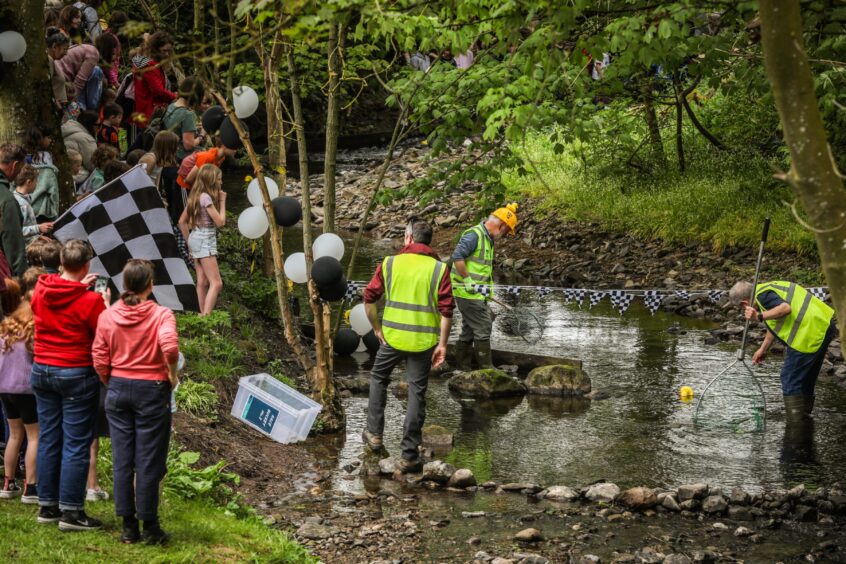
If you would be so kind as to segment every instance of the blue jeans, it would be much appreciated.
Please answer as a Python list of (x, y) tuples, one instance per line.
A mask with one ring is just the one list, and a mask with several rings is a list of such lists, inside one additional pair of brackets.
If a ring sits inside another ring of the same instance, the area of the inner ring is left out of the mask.
[(95, 66), (92, 71), (82, 91), (77, 95), (77, 103), (81, 106), (83, 110), (97, 110), (102, 96), (104, 75), (102, 70), (99, 66)]
[(87, 476), (90, 458), (90, 447), (93, 439), (99, 400), (99, 380), (92, 367), (59, 367), (33, 363), (31, 383), (36, 397), (40, 429), (37, 462), (39, 506), (58, 506), (63, 511), (82, 510), (84, 506)]
[(786, 396), (794, 395), (815, 396), (815, 385), (830, 343), (837, 333), (836, 322), (832, 320), (823, 342), (816, 353), (803, 353), (787, 348), (783, 367), (780, 374), (783, 393)]

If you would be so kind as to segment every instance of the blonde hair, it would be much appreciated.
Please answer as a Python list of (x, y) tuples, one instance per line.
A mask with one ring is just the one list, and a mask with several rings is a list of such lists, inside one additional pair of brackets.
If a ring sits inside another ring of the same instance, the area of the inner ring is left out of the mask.
[(200, 196), (204, 193), (208, 193), (213, 202), (217, 203), (220, 191), (217, 185), (217, 180), (222, 174), (221, 169), (212, 164), (206, 164), (200, 168), (190, 192), (186, 207), (187, 219), (189, 228), (194, 228), (198, 219), (200, 210)]
[[(4, 318), (0, 324), (0, 337), (3, 341), (0, 353), (5, 353), (11, 348), (13, 344), (21, 341), (25, 341), (27, 350), (32, 353), (34, 338), (34, 317), (29, 302), (25, 300), (20, 300), (13, 311)], [(20, 288), (16, 283), (18, 298), (20, 299)], [(8, 284), (12, 281), (6, 278), (7, 289), (8, 291)]]

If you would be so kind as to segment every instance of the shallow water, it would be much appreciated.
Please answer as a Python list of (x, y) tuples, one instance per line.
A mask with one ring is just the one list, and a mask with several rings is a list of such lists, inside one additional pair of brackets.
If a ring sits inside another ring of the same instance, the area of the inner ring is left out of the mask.
[[(810, 432), (786, 435), (778, 374), (781, 362), (777, 356), (753, 371), (764, 389), (768, 408), (767, 428), (763, 433), (738, 432), (732, 428), (698, 429), (691, 424), (695, 402), (683, 403), (678, 398), (678, 388), (690, 385), (698, 395), (708, 382), (736, 358), (736, 346), (704, 345), (709, 324), (659, 312), (653, 317), (637, 302), (622, 317), (605, 303), (590, 309), (564, 304), (562, 296), (552, 294), (530, 305), (546, 324), (543, 340), (532, 347), (495, 329), (494, 341), (498, 348), (580, 359), (595, 388), (606, 392), (610, 398), (600, 401), (578, 401), (532, 396), (511, 400), (479, 401), (454, 398), (443, 379), (429, 380), (427, 422), (442, 425), (455, 433), (455, 447), (445, 458), (456, 466), (471, 468), (479, 480), (530, 481), (542, 484), (582, 485), (603, 478), (625, 485), (671, 486), (702, 480), (727, 487), (742, 486), (751, 491), (803, 482), (808, 486), (826, 484), (844, 477), (846, 425), (846, 394), (841, 388), (823, 381), (817, 386), (816, 427)], [(346, 399), (348, 422), (346, 442), (340, 456), (339, 467), (357, 458), (362, 448), (360, 436), (365, 421), (366, 397)], [(398, 455), (405, 407), (389, 393), (385, 441), (390, 453)], [(739, 386), (730, 381), (717, 384), (707, 393), (727, 407), (745, 405), (729, 391), (750, 392), (750, 384)], [(347, 372), (366, 374), (368, 355), (359, 353)], [(362, 488), (360, 482), (338, 479), (335, 485), (346, 490)], [(680, 326), (680, 333), (667, 332), (672, 325)], [(531, 303), (532, 297), (522, 296), (522, 303)], [(398, 380), (402, 373), (398, 368), (393, 377)]]

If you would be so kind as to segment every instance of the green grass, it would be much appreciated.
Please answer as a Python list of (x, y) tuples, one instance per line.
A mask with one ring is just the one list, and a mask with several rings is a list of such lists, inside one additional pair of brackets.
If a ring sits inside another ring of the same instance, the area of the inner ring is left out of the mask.
[(167, 547), (154, 547), (141, 544), (124, 545), (119, 542), (121, 523), (114, 515), (114, 507), (112, 501), (87, 504), (86, 512), (104, 521), (104, 530), (80, 533), (61, 533), (55, 524), (49, 525), (37, 524), (35, 517), (38, 507), (21, 504), (18, 500), (2, 501), (0, 505), (0, 561), (21, 563), (38, 562), (145, 562), (316, 562), (302, 547), (279, 531), (268, 528), (256, 517), (241, 519), (227, 515), (224, 510), (202, 501), (188, 501), (166, 497), (161, 506), (160, 517), (163, 528), (173, 536)]
[[(514, 148), (526, 161), (529, 174), (521, 177), (515, 170), (504, 173), (503, 180), (512, 198), (529, 196), (540, 200), (543, 211), (575, 220), (598, 221), (608, 228), (628, 232), (637, 236), (684, 243), (704, 241), (712, 243), (715, 248), (731, 245), (755, 245), (760, 239), (761, 221), (769, 216), (772, 220), (768, 247), (815, 253), (814, 235), (800, 224), (786, 204), (795, 201), (790, 189), (772, 178), (774, 170), (762, 157), (748, 154), (699, 152), (688, 155), (690, 163), (686, 175), (679, 174), (673, 155), (669, 155), (665, 169), (648, 175), (627, 170), (618, 163), (604, 161), (601, 154), (591, 156), (587, 166), (569, 151), (556, 156), (546, 135), (529, 135), (525, 144)], [(529, 160), (535, 163), (540, 175), (528, 164)]]

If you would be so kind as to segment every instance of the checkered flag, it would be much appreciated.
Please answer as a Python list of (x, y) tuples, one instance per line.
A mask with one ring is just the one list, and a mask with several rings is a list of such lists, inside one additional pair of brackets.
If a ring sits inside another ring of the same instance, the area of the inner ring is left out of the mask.
[(609, 294), (612, 305), (620, 314), (622, 316), (624, 312), (628, 309), (634, 299), (634, 295), (626, 293), (623, 291), (611, 291)]
[(686, 300), (688, 300), (690, 296), (689, 292), (685, 290), (680, 290), (675, 292), (675, 295), (680, 298)]
[(661, 294), (657, 291), (653, 290), (649, 290), (645, 292), (643, 300), (645, 305), (652, 315), (659, 309), (664, 299), (664, 295)]
[(600, 291), (591, 291), (589, 299), (589, 308), (591, 308), (599, 303), (606, 296), (606, 292)]
[(708, 292), (708, 296), (711, 302), (718, 304), (721, 300), (723, 291), (719, 290), (712, 290)]
[(579, 289), (565, 289), (564, 292), (565, 303), (569, 304), (571, 301), (575, 301), (578, 306), (581, 309), (585, 294), (585, 290)]
[(345, 295), (345, 299), (351, 301), (356, 300), (359, 296), (359, 289), (357, 283), (353, 281), (349, 281), (347, 284), (347, 290)]
[(829, 294), (827, 287), (815, 287), (807, 289), (812, 295), (823, 301), (827, 299)]
[(159, 304), (175, 310), (199, 310), (194, 282), (179, 250), (170, 219), (161, 198), (151, 180), (142, 167), (137, 166), (72, 206), (54, 222), (54, 235), (61, 243), (75, 238), (88, 241), (94, 250), (90, 271), (108, 277), (113, 292), (123, 293), (122, 270), (128, 260), (134, 258), (151, 260), (155, 267), (153, 297)]

